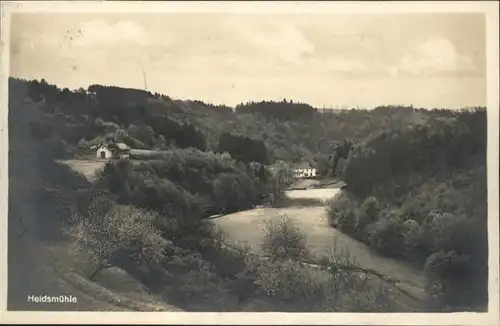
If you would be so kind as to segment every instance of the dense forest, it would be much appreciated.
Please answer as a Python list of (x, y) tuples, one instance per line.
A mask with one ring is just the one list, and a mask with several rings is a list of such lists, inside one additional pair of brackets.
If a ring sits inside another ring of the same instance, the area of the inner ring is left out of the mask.
[(457, 112), (439, 112), (441, 117), (424, 125), (410, 126), (400, 130), (384, 131), (353, 150), (347, 161), (343, 174), (347, 189), (339, 200), (331, 203), (329, 214), (332, 225), (346, 233), (368, 244), (377, 252), (384, 255), (406, 260), (424, 269), (428, 282), (429, 306), (434, 309), (467, 309), (472, 306), (481, 306), (487, 301), (488, 249), (487, 224), (486, 134), (486, 109), (476, 109)]
[[(29, 219), (44, 239), (65, 239), (69, 233), (77, 239), (75, 251), (92, 248), (90, 258), (95, 267), (92, 276), (108, 266), (121, 266), (151, 288), (179, 305), (198, 310), (241, 310), (243, 304), (248, 310), (299, 309), (310, 311), (388, 311), (401, 309), (389, 303), (389, 294), (380, 287), (367, 285), (355, 274), (331, 268), (322, 277), (308, 270), (302, 262), (312, 260), (305, 251), (302, 236), (287, 220), (269, 227), (267, 240), (262, 244), (266, 257), (251, 255), (247, 249), (236, 247), (202, 221), (208, 213), (225, 213), (248, 209), (282, 195), (283, 189), (291, 181), (289, 163), (309, 161), (325, 176), (341, 178), (347, 185), (340, 198), (331, 202), (328, 211), (332, 226), (367, 244), (380, 254), (406, 260), (425, 270), (428, 279), (429, 309), (442, 310), (475, 309), (487, 302), (486, 110), (482, 108), (455, 111), (395, 106), (378, 107), (372, 110), (320, 110), (303, 103), (288, 101), (243, 103), (234, 109), (195, 101), (174, 100), (164, 95), (145, 91), (98, 85), (72, 91), (41, 81), (9, 79), (9, 235), (16, 233), (19, 218)], [(123, 142), (133, 148), (162, 150), (160, 157), (136, 164), (122, 160), (108, 162), (94, 184), (55, 160), (87, 156), (89, 147), (105, 141)], [(273, 243), (286, 231), (291, 237), (281, 237), (293, 251), (285, 253)], [(336, 262), (328, 259), (323, 263), (331, 267)]]

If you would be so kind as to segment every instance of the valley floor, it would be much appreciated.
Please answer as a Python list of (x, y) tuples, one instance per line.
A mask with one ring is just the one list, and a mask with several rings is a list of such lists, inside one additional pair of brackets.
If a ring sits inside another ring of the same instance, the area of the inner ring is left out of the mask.
[[(28, 238), (18, 239), (11, 243), (14, 249), (10, 250), (9, 267), (9, 306), (9, 310), (54, 310), (58, 311), (71, 310), (96, 311), (180, 311), (181, 309), (165, 303), (152, 295), (135, 279), (122, 270), (113, 268), (100, 273), (94, 282), (90, 282), (84, 275), (85, 266), (80, 266), (71, 260), (66, 243), (52, 243), (45, 246)], [(326, 200), (333, 198), (341, 189), (331, 187), (323, 189), (292, 190), (287, 192), (287, 196), (292, 199), (318, 199), (318, 206), (273, 208), (263, 207), (218, 217), (213, 220), (230, 238), (241, 244), (248, 244), (252, 250), (258, 251), (267, 221), (286, 215), (297, 221), (298, 225), (307, 237), (307, 246), (314, 255), (320, 256), (330, 251), (335, 243), (346, 247), (354, 258), (359, 267), (375, 271), (396, 281), (399, 288), (403, 289), (413, 297), (423, 300), (424, 296), (425, 279), (421, 272), (403, 262), (380, 256), (373, 252), (364, 244), (328, 226), (326, 215)], [(29, 304), (26, 299), (28, 294), (43, 295), (53, 295), (70, 294), (78, 297), (78, 304), (44, 305)], [(96, 171), (104, 166), (104, 161), (93, 161), (73, 160), (64, 162), (80, 172), (84, 173), (87, 178), (92, 179)], [(313, 187), (319, 182), (302, 180), (302, 186)]]
[[(335, 243), (347, 248), (359, 267), (375, 271), (397, 281), (398, 285), (413, 296), (423, 300), (424, 296), (425, 278), (420, 271), (405, 263), (394, 259), (380, 256), (373, 252), (364, 244), (328, 226), (325, 206), (309, 206), (307, 207), (262, 208), (226, 215), (213, 220), (230, 238), (239, 243), (249, 245), (252, 250), (258, 251), (264, 233), (266, 221), (285, 215), (295, 220), (307, 237), (307, 245), (310, 251), (318, 257), (330, 251)], [(309, 192), (314, 190), (305, 190), (304, 193)]]

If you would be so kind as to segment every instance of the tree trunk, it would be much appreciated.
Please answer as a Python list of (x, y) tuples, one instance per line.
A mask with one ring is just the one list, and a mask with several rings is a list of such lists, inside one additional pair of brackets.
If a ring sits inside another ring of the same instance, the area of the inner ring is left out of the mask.
[(93, 281), (95, 276), (103, 269), (103, 266), (100, 266), (90, 275), (89, 280)]
[(107, 268), (109, 268), (113, 266), (112, 264), (108, 264), (104, 265), (100, 264), (95, 271), (90, 275), (89, 280), (93, 281), (95, 276), (101, 271)]

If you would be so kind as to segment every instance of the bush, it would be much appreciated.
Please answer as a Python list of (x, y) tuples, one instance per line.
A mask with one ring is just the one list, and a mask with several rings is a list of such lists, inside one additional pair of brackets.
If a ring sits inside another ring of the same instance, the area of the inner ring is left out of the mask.
[(380, 219), (369, 227), (368, 236), (369, 243), (372, 249), (383, 255), (395, 257), (399, 257), (403, 254), (402, 250), (404, 245), (404, 232), (402, 220), (395, 216), (388, 216)]
[(266, 223), (266, 227), (265, 234), (263, 238), (261, 248), (264, 254), (274, 260), (283, 260), (292, 259), (301, 260), (307, 258), (309, 254), (306, 248), (306, 237), (296, 225), (295, 221), (286, 216), (282, 216), (281, 218), (267, 222)]
[(289, 259), (279, 261), (271, 261), (263, 263), (259, 268), (256, 281), (257, 289), (259, 294), (271, 299), (275, 304), (279, 304), (283, 308), (291, 305), (296, 308), (301, 309), (308, 310), (316, 308), (323, 298), (326, 284), (320, 280), (317, 273), (305, 267), (299, 262)]
[(469, 257), (458, 253), (453, 251), (439, 251), (429, 256), (424, 267), (424, 271), (428, 281), (426, 291), (429, 296), (429, 303), (431, 308), (436, 308), (440, 310), (446, 310), (453, 306), (457, 307), (461, 307), (469, 305), (476, 299), (470, 296), (468, 284), (470, 271)]
[(317, 268), (292, 259), (277, 261), (261, 260), (248, 266), (255, 266), (253, 274), (257, 288), (257, 293), (270, 300), (274, 305), (278, 305), (281, 310), (304, 311), (321, 311), (366, 312), (387, 311), (389, 307), (389, 294), (380, 281), (365, 275), (360, 275), (353, 271), (355, 267), (355, 261), (346, 247), (340, 245), (335, 241), (329, 254), (321, 259)]
[(329, 202), (327, 210), (327, 216), (330, 224), (334, 227), (338, 228), (342, 231), (348, 234), (353, 234), (355, 229), (356, 219), (356, 206), (355, 202), (350, 199), (345, 193), (343, 193), (334, 199)]
[(364, 200), (360, 208), (358, 215), (357, 226), (362, 228), (368, 224), (374, 223), (377, 219), (380, 211), (380, 205), (378, 201), (375, 197), (371, 196)]
[(424, 264), (426, 259), (431, 252), (431, 237), (427, 229), (414, 220), (408, 220), (403, 223), (404, 235), (404, 247), (405, 257), (408, 261), (416, 263), (421, 266)]
[(133, 261), (140, 265), (149, 263), (151, 260), (160, 261), (164, 255), (165, 241), (153, 225), (153, 221), (157, 218), (155, 214), (129, 206), (115, 206), (106, 212), (100, 211), (101, 205), (95, 201), (91, 206), (86, 216), (79, 214), (75, 215), (75, 225), (68, 230), (74, 239), (71, 250), (75, 256), (85, 251), (89, 256), (89, 260), (95, 269), (90, 276), (91, 280), (100, 270), (114, 266), (121, 261)]
[(233, 310), (238, 301), (230, 292), (228, 288), (228, 282), (212, 271), (213, 267), (209, 262), (205, 261), (199, 253), (189, 250), (181, 250), (167, 260), (162, 265), (168, 272), (171, 276), (170, 281), (163, 290), (163, 295), (167, 301), (172, 302), (186, 309), (195, 310), (205, 310), (212, 311), (215, 309)]
[(462, 240), (456, 237), (460, 235), (460, 229), (464, 229), (466, 221), (463, 216), (456, 216), (452, 214), (434, 211), (429, 216), (426, 224), (430, 234), (432, 247), (433, 251), (444, 250), (450, 250), (455, 247)]
[(357, 211), (356, 218), (356, 223), (355, 227), (356, 231), (356, 238), (366, 241), (366, 229), (365, 231), (366, 226), (373, 223), (377, 221), (380, 210), (380, 206), (379, 203), (375, 197), (371, 196), (371, 197), (366, 198), (363, 202), (361, 206)]

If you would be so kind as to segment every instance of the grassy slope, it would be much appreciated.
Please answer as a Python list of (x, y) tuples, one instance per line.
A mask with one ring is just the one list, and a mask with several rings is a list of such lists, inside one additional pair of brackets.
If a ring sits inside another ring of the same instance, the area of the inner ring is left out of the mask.
[[(15, 236), (18, 230), (13, 227), (9, 236), (8, 275), (8, 310), (15, 310), (82, 311), (176, 311), (180, 309), (164, 303), (153, 297), (142, 287), (138, 281), (118, 270), (111, 270), (95, 283), (87, 281), (82, 275), (86, 273), (84, 266), (78, 265), (68, 252), (69, 243), (65, 241), (48, 241), (40, 238), (33, 223), (34, 216), (30, 218), (31, 212), (25, 211), (23, 222), (28, 231), (20, 237)], [(27, 302), (27, 295), (49, 295), (58, 296), (62, 294), (76, 296), (78, 304), (65, 303), (61, 304), (35, 304)], [(120, 287), (113, 286), (117, 282), (122, 282)]]

